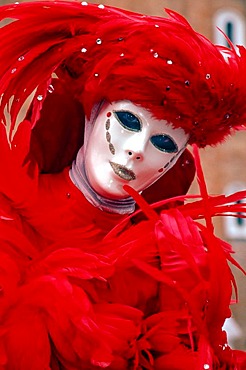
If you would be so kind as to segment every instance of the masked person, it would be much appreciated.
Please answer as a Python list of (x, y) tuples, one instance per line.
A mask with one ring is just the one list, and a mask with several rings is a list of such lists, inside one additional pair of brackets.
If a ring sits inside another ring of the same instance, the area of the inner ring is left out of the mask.
[[(244, 354), (229, 349), (222, 326), (229, 314), (232, 276), (226, 260), (230, 258), (230, 247), (213, 235), (209, 217), (216, 213), (215, 204), (208, 201), (210, 212), (198, 202), (191, 205), (161, 203), (160, 214), (154, 212), (142, 199), (158, 202), (173, 196), (182, 201), (194, 177), (194, 162), (186, 144), (195, 144), (200, 148), (218, 143), (245, 122), (245, 51), (240, 47), (240, 56), (232, 49), (221, 50), (191, 28), (184, 18), (169, 10), (169, 18), (150, 17), (100, 5), (90, 5), (85, 2), (38, 2), (3, 6), (0, 10), (1, 18), (13, 20), (1, 29), (0, 83), (1, 101), (1, 153), (2, 157), (0, 181), (1, 203), (1, 301), (1, 351), (0, 362), (3, 369), (138, 369), (243, 369)], [(135, 208), (136, 199), (148, 217), (130, 217)], [(207, 220), (207, 228), (193, 221), (201, 216)]]

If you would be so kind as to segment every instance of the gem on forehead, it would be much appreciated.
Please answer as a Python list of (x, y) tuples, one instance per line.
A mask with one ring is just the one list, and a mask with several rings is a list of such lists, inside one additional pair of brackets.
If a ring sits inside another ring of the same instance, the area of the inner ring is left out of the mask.
[(107, 117), (109, 117), (113, 114), (111, 112), (107, 112)]

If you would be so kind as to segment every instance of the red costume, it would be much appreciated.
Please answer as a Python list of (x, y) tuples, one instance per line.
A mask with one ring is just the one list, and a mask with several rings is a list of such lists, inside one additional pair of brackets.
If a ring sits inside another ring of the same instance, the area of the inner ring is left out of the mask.
[[(103, 211), (91, 204), (70, 179), (69, 170), (77, 152), (83, 143), (84, 110), (88, 119), (94, 105), (103, 100), (111, 101), (127, 99), (148, 108), (158, 120), (164, 115), (165, 119), (189, 134), (189, 143), (202, 147), (222, 141), (225, 136), (245, 122), (245, 76), (241, 74), (245, 67), (244, 48), (239, 57), (233, 50), (226, 50), (229, 59), (226, 63), (219, 49), (194, 32), (182, 17), (169, 11), (171, 19), (147, 17), (107, 7), (69, 2), (45, 2), (41, 3), (11, 5), (0, 8), (0, 17), (16, 19), (1, 30), (0, 84), (2, 125), (0, 154), (3, 159), (0, 168), (1, 243), (0, 248), (0, 313), (0, 370), (89, 369), (164, 369), (168, 370), (233, 369), (246, 369), (245, 355), (228, 347), (223, 325), (230, 312), (229, 308), (234, 280), (226, 260), (236, 263), (231, 256), (231, 246), (214, 236), (211, 217), (218, 214), (243, 211), (243, 205), (231, 203), (246, 196), (245, 192), (226, 197), (208, 197), (195, 146), (195, 157), (202, 193), (193, 202), (184, 203), (186, 193), (194, 177), (195, 167), (192, 155), (186, 149), (169, 172), (139, 195), (129, 187), (124, 187), (136, 201), (140, 209), (131, 216)], [(35, 89), (32, 101), (24, 120), (18, 125), (18, 115), (25, 100)], [(135, 65), (126, 53), (135, 54), (136, 40), (140, 40)], [(177, 66), (171, 71), (166, 69), (173, 63)], [(144, 199), (150, 203), (158, 202), (153, 209)], [(145, 80), (141, 84), (137, 72)], [(196, 220), (205, 219), (205, 226)], [(162, 39), (167, 43), (160, 49)], [(150, 27), (155, 36), (149, 35)], [(159, 58), (154, 66), (152, 61)]]

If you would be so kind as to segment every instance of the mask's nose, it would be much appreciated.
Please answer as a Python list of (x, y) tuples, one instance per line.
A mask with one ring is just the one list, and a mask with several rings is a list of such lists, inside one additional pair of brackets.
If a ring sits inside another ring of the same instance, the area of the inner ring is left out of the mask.
[(143, 158), (143, 154), (139, 151), (136, 152), (131, 150), (128, 150), (127, 153), (129, 157), (135, 160), (141, 161)]
[(147, 148), (149, 137), (147, 132), (143, 132), (139, 133), (136, 133), (138, 134), (132, 136), (132, 138), (128, 140), (125, 144), (125, 152), (129, 159), (136, 161), (143, 161), (144, 157), (144, 154)]

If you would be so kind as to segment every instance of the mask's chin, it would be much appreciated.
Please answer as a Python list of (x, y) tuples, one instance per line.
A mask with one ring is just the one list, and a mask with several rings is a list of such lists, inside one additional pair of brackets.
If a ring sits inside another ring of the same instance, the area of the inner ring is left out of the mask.
[(108, 183), (112, 182), (110, 186), (105, 186), (106, 182), (102, 184), (94, 179), (92, 181), (88, 175), (87, 177), (88, 182), (92, 188), (98, 195), (108, 199), (116, 200), (119, 199), (124, 199), (129, 197), (129, 195), (123, 188), (126, 184), (134, 188), (134, 184), (130, 181), (130, 182), (123, 181), (119, 179), (119, 181), (115, 180), (109, 180)]

